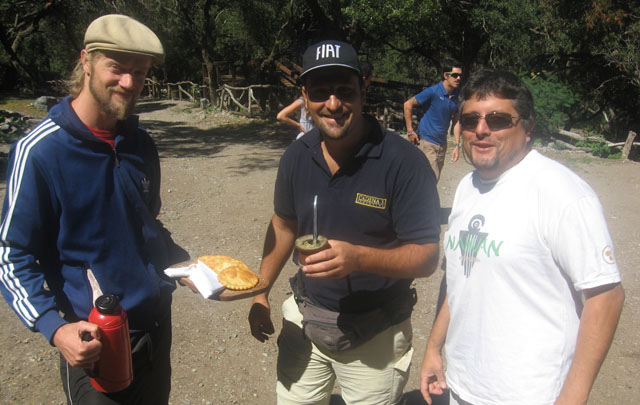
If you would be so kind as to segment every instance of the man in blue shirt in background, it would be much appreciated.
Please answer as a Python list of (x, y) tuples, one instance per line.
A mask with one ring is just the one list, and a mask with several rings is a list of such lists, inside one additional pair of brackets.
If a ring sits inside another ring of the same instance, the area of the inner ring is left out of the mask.
[[(454, 120), (454, 126), (453, 130), (455, 142), (455, 147), (452, 153), (452, 162), (458, 161), (460, 145), (459, 130), (456, 125), (456, 118), (458, 89), (461, 83), (462, 71), (461, 63), (454, 60), (446, 60), (443, 66), (443, 81), (422, 91), (404, 103), (404, 115), (409, 141), (415, 144), (426, 156), (438, 181), (443, 166), (447, 147), (447, 135), (451, 121)], [(413, 130), (412, 111), (417, 105), (427, 109), (420, 121), (417, 132)]]

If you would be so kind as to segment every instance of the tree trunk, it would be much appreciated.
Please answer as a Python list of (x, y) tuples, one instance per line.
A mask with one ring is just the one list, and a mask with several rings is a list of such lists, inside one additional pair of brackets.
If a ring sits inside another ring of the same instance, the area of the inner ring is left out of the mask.
[(205, 65), (207, 78), (207, 82), (209, 95), (209, 99), (212, 106), (216, 106), (218, 101), (216, 90), (218, 86), (216, 70), (213, 62), (209, 54), (206, 49), (202, 49), (202, 57)]
[(55, 8), (55, 2), (51, 1), (45, 2), (34, 2), (23, 4), (13, 4), (18, 7), (12, 10), (3, 8), (3, 13), (10, 13), (13, 17), (13, 23), (10, 27), (0, 26), (0, 41), (5, 51), (8, 55), (11, 64), (23, 79), (34, 88), (42, 83), (40, 76), (37, 70), (31, 68), (23, 63), (18, 54), (23, 41), (38, 30), (40, 22), (47, 17)]
[(39, 83), (37, 76), (31, 72), (29, 68), (23, 64), (10, 42), (10, 39), (4, 35), (4, 26), (0, 30), (0, 40), (6, 53), (7, 53), (9, 57), (9, 61), (11, 65), (18, 73), (18, 75), (24, 79), (26, 83), (35, 88)]

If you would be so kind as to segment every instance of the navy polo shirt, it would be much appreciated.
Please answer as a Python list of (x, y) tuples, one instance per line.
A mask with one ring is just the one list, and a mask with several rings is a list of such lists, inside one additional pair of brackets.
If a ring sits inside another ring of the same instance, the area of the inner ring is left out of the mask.
[(421, 138), (438, 145), (446, 145), (446, 136), (452, 116), (454, 115), (457, 109), (457, 102), (458, 90), (456, 89), (453, 94), (448, 94), (442, 82), (441, 82), (418, 93), (415, 98), (419, 104), (427, 109), (420, 121), (417, 131)]
[[(330, 239), (342, 240), (353, 244), (379, 248), (392, 248), (409, 243), (423, 244), (439, 242), (440, 229), (438, 196), (435, 177), (423, 153), (399, 136), (382, 128), (374, 118), (364, 117), (369, 120), (371, 130), (362, 146), (352, 159), (332, 176), (323, 155), (321, 147), (322, 136), (317, 128), (291, 144), (281, 158), (275, 188), (274, 205), (276, 214), (285, 219), (297, 220), (297, 236), (313, 233), (313, 197), (318, 194), (318, 232)], [(412, 280), (390, 278), (357, 271), (342, 279), (321, 279), (304, 277), (306, 292), (312, 302), (332, 310), (343, 312), (362, 312), (380, 306), (379, 296), (386, 291), (408, 288)]]

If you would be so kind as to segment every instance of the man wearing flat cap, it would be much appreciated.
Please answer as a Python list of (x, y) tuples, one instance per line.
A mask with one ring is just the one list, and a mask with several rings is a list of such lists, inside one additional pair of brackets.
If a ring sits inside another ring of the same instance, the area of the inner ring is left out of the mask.
[[(68, 403), (105, 404), (130, 403), (167, 404), (170, 392), (171, 294), (176, 285), (162, 273), (168, 266), (187, 257), (186, 252), (173, 243), (168, 233), (156, 218), (160, 208), (160, 168), (158, 154), (153, 141), (132, 113), (150, 66), (164, 62), (164, 52), (158, 37), (140, 22), (124, 15), (105, 15), (93, 21), (86, 31), (83, 50), (70, 82), (70, 95), (50, 110), (48, 117), (11, 148), (8, 165), (7, 190), (2, 213), (0, 248), (0, 292), (28, 329), (39, 332), (60, 351), (62, 380)], [(113, 393), (103, 393), (92, 387), (89, 377), (101, 355), (102, 345), (99, 327), (87, 321), (96, 299), (103, 294), (115, 295), (126, 312), (130, 328), (134, 380), (126, 389)]]
[[(408, 377), (412, 353), (411, 313), (416, 300), (412, 279), (431, 275), (437, 265), (439, 234), (439, 201), (434, 177), (427, 168), (429, 163), (421, 152), (399, 136), (386, 130), (373, 118), (362, 114), (365, 92), (357, 54), (350, 44), (339, 41), (323, 41), (309, 47), (303, 56), (302, 93), (316, 127), (290, 146), (281, 158), (275, 186), (274, 213), (266, 235), (260, 273), (272, 286), (298, 241), (312, 243), (315, 223), (318, 234), (329, 239), (325, 249), (307, 256), (293, 255), (299, 270), (291, 280), (293, 295), (282, 304), (283, 326), (278, 339), (277, 394), (279, 404), (329, 404), (334, 382), (339, 381), (343, 400), (348, 404), (395, 404), (399, 402)], [(274, 331), (267, 292), (254, 298), (249, 320), (253, 337), (264, 342)]]

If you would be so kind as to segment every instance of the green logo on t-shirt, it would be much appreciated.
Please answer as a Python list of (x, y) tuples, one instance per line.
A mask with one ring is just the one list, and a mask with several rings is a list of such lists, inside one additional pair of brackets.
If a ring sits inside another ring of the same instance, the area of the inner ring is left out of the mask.
[(457, 240), (455, 236), (449, 235), (447, 242), (446, 248), (453, 251), (460, 249), (461, 255), (460, 259), (463, 267), (465, 276), (469, 277), (471, 269), (477, 260), (478, 252), (482, 250), (487, 257), (496, 256), (500, 256), (500, 251), (503, 241), (497, 242), (495, 240), (487, 241), (488, 233), (480, 232), (485, 220), (482, 215), (476, 215), (471, 218), (467, 230), (459, 232), (459, 236)]

